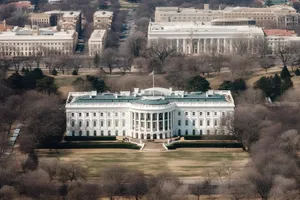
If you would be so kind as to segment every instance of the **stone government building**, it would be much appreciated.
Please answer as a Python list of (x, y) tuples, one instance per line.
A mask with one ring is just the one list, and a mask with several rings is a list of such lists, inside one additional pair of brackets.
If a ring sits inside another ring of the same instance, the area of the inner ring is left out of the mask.
[(222, 117), (233, 114), (235, 105), (230, 91), (210, 90), (206, 92), (194, 92), (188, 93), (184, 91), (174, 91), (170, 89), (155, 87), (156, 88), (142, 89), (135, 88), (133, 92), (127, 91), (122, 91), (119, 93), (103, 93), (98, 95), (96, 91), (86, 92), (70, 92), (66, 104), (66, 111), (67, 125), (66, 136), (124, 136), (142, 139), (160, 139), (169, 138), (178, 135), (201, 135), (218, 134), (219, 129)]

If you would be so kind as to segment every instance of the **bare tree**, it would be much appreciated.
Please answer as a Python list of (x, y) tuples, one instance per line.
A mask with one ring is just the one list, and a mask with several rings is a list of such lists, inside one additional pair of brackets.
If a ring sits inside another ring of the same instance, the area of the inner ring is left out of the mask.
[(137, 30), (143, 32), (143, 33), (147, 33), (149, 21), (150, 21), (148, 17), (142, 17), (140, 18), (135, 21), (135, 25), (137, 26)]
[(86, 169), (85, 169), (81, 166), (79, 164), (73, 163), (60, 163), (59, 168), (59, 180), (63, 183), (67, 183), (65, 182), (72, 181), (85, 180), (86, 178)]
[(94, 184), (90, 184), (82, 182), (77, 182), (70, 184), (70, 185), (68, 189), (67, 200), (97, 200), (100, 195), (99, 188), (98, 186)]
[(283, 66), (287, 67), (287, 65), (292, 63), (296, 58), (299, 52), (299, 43), (297, 42), (289, 42), (284, 44), (280, 42), (278, 42), (275, 48), (275, 54), (281, 62), (282, 62)]
[(135, 33), (129, 36), (124, 44), (125, 44), (124, 50), (128, 53), (129, 56), (133, 58), (140, 57), (143, 51), (145, 50), (147, 41), (144, 33), (140, 32), (135, 32)]
[(10, 186), (7, 185), (3, 186), (0, 190), (0, 199), (3, 200), (13, 200), (15, 199), (17, 195), (17, 191), (15, 190), (13, 186)]
[(130, 196), (132, 196), (136, 199), (134, 200), (140, 200), (146, 194), (148, 190), (147, 183), (147, 179), (145, 174), (141, 171), (137, 171), (133, 170), (129, 176), (128, 183), (126, 184), (127, 186), (127, 190)]
[(57, 172), (58, 168), (58, 160), (55, 158), (41, 158), (43, 159), (39, 159), (39, 168), (40, 168), (47, 172), (49, 176), (51, 182), (53, 180)]
[(105, 64), (106, 64), (109, 69), (109, 73), (111, 74), (113, 70), (116, 66), (118, 61), (117, 56), (118, 54), (116, 50), (111, 48), (108, 48), (104, 50), (103, 55), (103, 60)]
[(150, 46), (148, 50), (149, 58), (152, 59), (154, 65), (156, 65), (155, 71), (157, 72), (155, 73), (161, 73), (166, 63), (169, 59), (177, 54), (177, 47), (173, 46), (175, 45), (170, 44), (170, 41), (163, 39), (158, 39), (160, 40), (151, 41)]
[(260, 67), (265, 70), (266, 74), (267, 72), (267, 70), (275, 65), (275, 60), (273, 58), (267, 57), (269, 58), (263, 57), (265, 58), (261, 58), (258, 60), (259, 64)]
[(138, 57), (134, 59), (133, 62), (134, 67), (139, 70), (140, 73), (144, 72), (148, 70), (148, 66), (149, 64), (147, 59), (143, 57)]
[(250, 53), (249, 47), (249, 43), (251, 42), (248, 38), (240, 37), (242, 38), (237, 38), (232, 41), (233, 48), (235, 53), (236, 53), (241, 56), (244, 56), (248, 54), (249, 53)]

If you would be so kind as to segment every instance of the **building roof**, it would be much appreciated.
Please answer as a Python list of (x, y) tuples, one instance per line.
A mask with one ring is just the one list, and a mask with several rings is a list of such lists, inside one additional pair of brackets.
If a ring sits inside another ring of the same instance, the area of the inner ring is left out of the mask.
[(79, 11), (65, 11), (57, 10), (53, 10), (51, 11), (47, 11), (43, 13), (52, 15), (54, 14), (59, 15), (63, 15), (63, 17), (76, 17), (80, 15), (82, 13)]
[(149, 32), (162, 32), (160, 33), (167, 32), (180, 32), (193, 33), (214, 34), (212, 35), (219, 34), (229, 33), (236, 34), (257, 34), (262, 35), (264, 34), (262, 28), (254, 26), (216, 26), (209, 24), (211, 23), (193, 22), (150, 22), (149, 25)]
[(97, 10), (94, 14), (94, 17), (112, 17), (113, 16), (113, 12), (110, 11), (100, 10), (98, 12)]
[(134, 103), (146, 105), (164, 105), (168, 104), (172, 102), (221, 102), (225, 103), (227, 102), (232, 103), (231, 95), (230, 91), (215, 91), (211, 90), (206, 92), (195, 92), (189, 93), (182, 91), (174, 91), (163, 88), (151, 88), (143, 90), (136, 90), (132, 93), (128, 92), (114, 93), (107, 93), (97, 94), (96, 92), (74, 93), (70, 93), (68, 98), (67, 103), (83, 104), (90, 103), (125, 103)]
[(277, 29), (276, 29), (264, 29), (265, 34), (268, 36), (295, 36), (297, 35), (294, 30)]
[(91, 35), (89, 40), (93, 40), (93, 41), (97, 40), (102, 41), (106, 34), (106, 30), (104, 29), (97, 29), (93, 31)]

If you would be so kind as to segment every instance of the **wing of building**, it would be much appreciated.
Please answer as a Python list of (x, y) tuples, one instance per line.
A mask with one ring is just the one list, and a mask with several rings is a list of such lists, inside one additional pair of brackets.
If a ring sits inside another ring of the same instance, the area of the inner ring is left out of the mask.
[(166, 39), (169, 45), (177, 49), (177, 51), (186, 54), (200, 54), (208, 52), (215, 48), (218, 52), (223, 53), (232, 53), (234, 50), (234, 41), (240, 38), (244, 40), (249, 39), (260, 38), (264, 38), (264, 33), (262, 28), (254, 26), (247, 26), (243, 25), (239, 26), (232, 26), (212, 25), (211, 23), (197, 22), (150, 22), (148, 29), (148, 41), (149, 45), (156, 42), (160, 39)]
[(221, 122), (223, 117), (233, 114), (235, 105), (230, 91), (217, 91), (212, 90), (205, 92), (195, 92), (189, 93), (182, 91), (173, 91), (172, 89), (160, 88), (151, 88), (142, 90), (135, 88), (133, 92), (125, 91), (118, 93), (107, 93), (97, 94), (97, 92), (70, 92), (66, 104), (66, 111), (67, 127), (66, 134), (69, 136), (127, 136), (142, 139), (150, 138), (152, 139), (169, 138), (176, 135), (202, 135), (217, 134), (220, 129)]
[(94, 30), (90, 37), (88, 41), (89, 52), (89, 56), (95, 56), (96, 54), (101, 55), (103, 51), (105, 44), (105, 40), (107, 35), (107, 31), (105, 30), (101, 30), (98, 29)]

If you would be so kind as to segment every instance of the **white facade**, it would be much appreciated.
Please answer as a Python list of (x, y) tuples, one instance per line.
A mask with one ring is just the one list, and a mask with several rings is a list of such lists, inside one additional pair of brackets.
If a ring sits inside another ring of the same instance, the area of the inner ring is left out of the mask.
[(94, 30), (90, 37), (88, 42), (89, 52), (89, 56), (95, 56), (96, 54), (96, 53), (100, 56), (102, 53), (104, 48), (106, 36), (107, 34), (106, 30)]
[(93, 16), (93, 21), (94, 29), (110, 29), (113, 17), (113, 12), (109, 11), (99, 10), (101, 11), (96, 11)]
[(183, 91), (172, 91), (172, 89), (158, 88), (151, 88), (143, 90), (135, 88), (133, 93), (128, 91), (117, 94), (97, 94), (97, 92), (70, 92), (66, 103), (67, 133), (68, 136), (125, 136), (142, 139), (158, 139), (169, 138), (176, 135), (201, 135), (218, 134), (222, 117), (233, 113), (235, 105), (230, 91), (215, 91), (187, 93)]
[(13, 30), (5, 32), (0, 32), (0, 56), (30, 56), (34, 55), (38, 53), (42, 53), (44, 55), (48, 55), (50, 51), (60, 55), (72, 55), (77, 43), (77, 34), (74, 30), (72, 31), (59, 32), (52, 27), (50, 28), (42, 28), (34, 27), (33, 29), (27, 28), (15, 27)]
[(258, 27), (254, 26), (214, 26), (209, 23), (193, 22), (150, 22), (148, 29), (148, 44), (151, 45), (151, 43), (159, 40), (160, 39), (166, 39), (169, 43), (169, 45), (175, 47), (177, 51), (185, 54), (202, 54), (210, 51), (214, 49), (221, 53), (231, 53), (235, 51), (234, 44), (235, 40), (242, 38), (243, 39), (249, 39), (262, 38), (264, 37), (264, 33), (262, 29)]
[(241, 7), (228, 7), (223, 10), (212, 10), (207, 6), (203, 9), (188, 8), (170, 7), (156, 7), (155, 14), (155, 22), (186, 22), (195, 21), (208, 22), (215, 19), (227, 19), (246, 18), (255, 20), (258, 26), (267, 27), (279, 27), (283, 28), (286, 27), (291, 28), (299, 25), (300, 18), (300, 14), (293, 8), (289, 6), (281, 5), (274, 5), (274, 6), (263, 8)]

